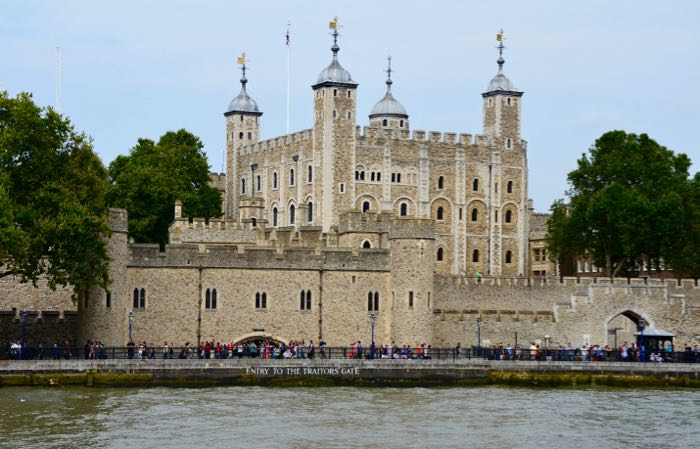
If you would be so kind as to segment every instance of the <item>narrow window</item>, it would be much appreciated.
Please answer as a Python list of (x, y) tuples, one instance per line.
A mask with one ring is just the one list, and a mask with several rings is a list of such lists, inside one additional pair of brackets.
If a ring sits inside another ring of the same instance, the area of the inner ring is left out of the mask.
[(139, 307), (143, 309), (146, 305), (146, 292), (144, 288), (143, 287), (140, 291), (140, 298)]
[(312, 202), (308, 202), (307, 207), (307, 221), (308, 223), (312, 223), (313, 221), (313, 204)]
[(511, 104), (511, 98), (507, 98), (507, 105), (510, 106)]
[(351, 98), (351, 91), (347, 91), (347, 98)]
[(257, 292), (255, 296), (255, 308), (261, 308), (261, 296), (259, 292)]
[(370, 249), (371, 247), (371, 243), (367, 240), (366, 239), (363, 243), (362, 247), (365, 249)]
[(511, 251), (507, 251), (505, 257), (505, 262), (506, 264), (510, 264), (512, 259), (512, 253)]
[(471, 214), (471, 221), (476, 222), (474, 221), (478, 221), (478, 210), (475, 208), (473, 208)]
[(369, 292), (368, 295), (367, 311), (373, 311), (373, 296), (372, 292)]
[(479, 189), (479, 179), (477, 178), (473, 180), (473, 191), (478, 191)]
[(362, 207), (362, 212), (365, 213), (369, 211), (370, 209), (370, 202), (368, 201), (364, 201)]
[(401, 183), (401, 173), (397, 173), (397, 183)]
[(461, 207), (459, 209), (459, 220), (462, 220), (463, 211)]
[(411, 308), (414, 306), (414, 293), (413, 291), (409, 291), (408, 294), (408, 307)]
[(241, 194), (244, 195), (245, 195), (246, 191), (246, 183), (244, 178), (242, 179), (241, 180)]
[(247, 136), (249, 141), (250, 140), (252, 139), (252, 133), (250, 132), (248, 132)]
[(216, 309), (217, 307), (217, 290), (215, 289), (212, 290), (211, 303), (211, 307), (212, 309)]
[(377, 182), (380, 182), (381, 180), (381, 172), (377, 172), (376, 177)]
[(272, 186), (273, 184), (273, 189), (277, 189), (278, 187), (278, 176), (277, 172), (273, 172), (273, 179)]
[(365, 173), (366, 172), (362, 171), (360, 173), (360, 180), (364, 181), (365, 179)]
[(244, 134), (245, 133), (241, 132), (239, 134), (239, 139), (243, 139), (244, 138)]
[(138, 289), (135, 288), (133, 292), (133, 299), (132, 308), (134, 309), (138, 309), (139, 303), (139, 294)]
[(302, 290), (300, 293), (300, 310), (305, 310), (306, 304), (306, 295), (305, 291)]
[(375, 172), (371, 172), (370, 177), (370, 179), (373, 183), (375, 180)]
[(511, 223), (512, 219), (512, 214), (511, 210), (507, 210), (505, 216), (505, 222), (507, 223)]
[(340, 193), (344, 193), (345, 189), (344, 191), (344, 183), (340, 183), (339, 189), (340, 191)]
[(310, 164), (307, 168), (307, 182), (311, 183), (313, 180), (313, 169), (311, 165)]
[(494, 222), (498, 223), (499, 211), (495, 210), (497, 211), (494, 211)]
[(257, 226), (257, 219), (254, 217), (252, 217), (251, 220), (252, 226), (255, 227)]
[(357, 169), (355, 172), (355, 180), (359, 180), (359, 172)]
[(257, 187), (257, 191), (260, 192), (261, 190), (261, 176), (259, 175), (257, 175), (256, 180)]
[(379, 292), (375, 292), (374, 295), (374, 311), (379, 311)]
[(479, 262), (479, 253), (478, 249), (475, 249), (472, 254), (472, 262)]
[(278, 223), (278, 211), (276, 207), (273, 207), (272, 212), (272, 223), (273, 227), (277, 227)]
[(312, 295), (310, 290), (307, 290), (306, 297), (306, 310), (311, 310), (311, 303)]
[(211, 309), (211, 293), (210, 289), (207, 289), (205, 295), (205, 309)]
[(395, 173), (392, 173), (391, 176), (391, 182), (394, 183), (395, 181)]
[(295, 223), (295, 207), (294, 205), (290, 205), (289, 210), (289, 223), (290, 225), (294, 225)]
[(495, 183), (494, 186), (494, 192), (497, 193), (498, 193), (498, 183)]
[(443, 261), (444, 257), (444, 251), (442, 247), (439, 247), (437, 251), (437, 261)]
[(512, 148), (512, 141), (509, 137), (509, 139), (507, 139), (506, 144), (507, 148), (510, 149)]
[(243, 122), (244, 120), (244, 118), (242, 114), (240, 116), (240, 121)]
[(267, 299), (266, 294), (264, 291), (261, 296), (261, 307), (263, 308), (267, 308), (267, 304), (266, 299)]
[(402, 128), (404, 125), (404, 121), (402, 120), (400, 120), (400, 127)]
[(294, 169), (290, 169), (290, 173), (289, 178), (290, 176), (289, 183), (290, 186), (294, 186), (295, 184), (295, 176)]
[(333, 114), (333, 118), (334, 120), (337, 116), (337, 113), (334, 109)]
[(333, 96), (336, 97), (337, 97), (337, 89), (334, 89), (333, 92)]
[(512, 181), (508, 181), (507, 186), (507, 193), (512, 193), (513, 187), (513, 183)]
[(109, 292), (106, 292), (106, 296), (105, 298), (106, 302), (106, 306), (107, 308), (111, 308), (111, 292), (107, 291)]
[(438, 189), (443, 189), (444, 187), (444, 176), (440, 176), (438, 179)]
[(402, 203), (400, 206), (400, 216), (407, 216), (408, 214), (408, 210), (407, 205), (406, 203)]
[(443, 220), (444, 216), (444, 210), (442, 206), (439, 206), (437, 210), (437, 220)]
[(347, 118), (350, 119), (351, 119), (351, 112), (348, 111), (347, 114)]
[(387, 125), (388, 127), (388, 121), (387, 119), (383, 119), (382, 124), (382, 126), (386, 127)]

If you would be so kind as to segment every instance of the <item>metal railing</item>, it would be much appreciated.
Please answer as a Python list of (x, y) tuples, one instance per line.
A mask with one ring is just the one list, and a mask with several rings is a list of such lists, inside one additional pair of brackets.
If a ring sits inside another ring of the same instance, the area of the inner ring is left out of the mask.
[[(101, 347), (89, 348), (74, 346), (64, 346), (52, 348), (29, 347), (12, 351), (8, 348), (1, 348), (0, 353), (0, 360), (103, 359), (273, 359), (377, 359), (444, 360), (479, 359), (513, 361), (526, 361), (615, 362), (640, 362), (640, 352), (594, 351), (574, 349), (555, 349), (547, 348), (536, 350), (510, 348), (431, 348), (427, 351), (419, 348), (396, 348), (390, 351), (377, 347), (373, 352), (370, 348), (336, 347), (316, 347), (312, 353), (308, 347), (299, 347), (288, 352), (273, 351), (269, 354), (259, 347), (217, 351), (213, 349), (207, 352), (195, 347), (174, 347), (164, 351), (165, 347)], [(700, 352), (695, 351), (674, 352), (652, 351), (647, 349), (644, 353), (644, 362), (687, 363), (700, 363)]]

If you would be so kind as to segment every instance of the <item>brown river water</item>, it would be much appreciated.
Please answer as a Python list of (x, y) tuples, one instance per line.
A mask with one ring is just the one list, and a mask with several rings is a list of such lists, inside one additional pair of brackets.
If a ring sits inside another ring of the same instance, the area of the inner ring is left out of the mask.
[(0, 388), (0, 448), (414, 448), (700, 448), (700, 392), (681, 390), (584, 389), (554, 390), (497, 387), (432, 389), (418, 388), (296, 388), (219, 387), (198, 389), (178, 388), (124, 389), (72, 388)]

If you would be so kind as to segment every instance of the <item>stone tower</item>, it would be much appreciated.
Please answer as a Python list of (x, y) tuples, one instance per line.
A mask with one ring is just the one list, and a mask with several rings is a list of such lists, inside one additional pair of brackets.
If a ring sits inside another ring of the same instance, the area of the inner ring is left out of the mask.
[(388, 59), (386, 86), (387, 84), (387, 91), (384, 97), (378, 102), (374, 106), (369, 116), (371, 127), (376, 127), (386, 129), (401, 129), (408, 130), (409, 126), (408, 115), (406, 109), (394, 97), (391, 90), (393, 82), (391, 78), (392, 69), (391, 68), (391, 55)]
[(247, 81), (246, 75), (245, 54), (238, 60), (242, 63), (241, 92), (231, 102), (228, 109), (224, 114), (226, 118), (227, 148), (226, 205), (226, 219), (237, 219), (239, 195), (247, 195), (254, 187), (254, 181), (255, 173), (238, 173), (237, 160), (237, 153), (240, 147), (258, 142), (260, 134), (260, 116), (262, 115), (257, 104), (247, 93), (246, 85)]
[(356, 107), (357, 83), (352, 80), (350, 73), (341, 66), (338, 59), (339, 48), (337, 41), (339, 32), (333, 30), (332, 62), (320, 73), (316, 84), (312, 86), (314, 94), (314, 115), (313, 138), (314, 153), (317, 155), (314, 162), (317, 174), (315, 181), (318, 186), (316, 190), (322, 192), (322, 196), (317, 198), (323, 232), (328, 232), (332, 226), (337, 225), (337, 218), (340, 213), (353, 207), (354, 187)]
[[(495, 274), (522, 275), (526, 269), (527, 248), (523, 242), (527, 242), (527, 170), (526, 143), (521, 138), (521, 99), (523, 92), (518, 90), (503, 72), (503, 64), (504, 37), (502, 29), (497, 36), (499, 44), (498, 72), (491, 80), (486, 91), (482, 94), (483, 100), (483, 131), (492, 149), (487, 173), (485, 177), (488, 197), (488, 229), (487, 274)], [(517, 260), (516, 268), (507, 273), (504, 266), (505, 261), (513, 268), (513, 257)], [(518, 245), (513, 247), (513, 237), (517, 237)], [(512, 172), (515, 166), (518, 173)]]

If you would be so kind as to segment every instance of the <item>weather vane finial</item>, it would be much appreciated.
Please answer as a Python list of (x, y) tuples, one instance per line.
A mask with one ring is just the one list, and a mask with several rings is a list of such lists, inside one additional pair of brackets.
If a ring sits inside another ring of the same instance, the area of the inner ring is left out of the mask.
[(503, 55), (503, 51), (505, 47), (502, 42), (506, 39), (504, 34), (504, 30), (500, 28), (500, 30), (497, 34), (496, 38), (499, 43), (497, 47), (499, 51), (499, 57), (497, 61), (497, 62), (499, 66), (499, 73), (503, 72), (502, 71), (502, 68), (505, 61), (502, 56)]
[(247, 81), (245, 74), (246, 70), (246, 62), (248, 61), (245, 52), (243, 52), (238, 58), (237, 56), (236, 64), (241, 65), (242, 75), (241, 82), (244, 86), (244, 88)]

